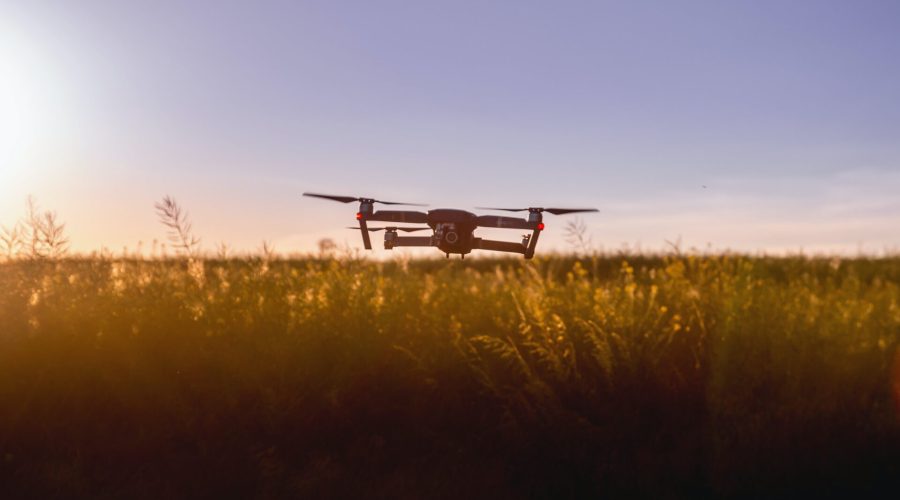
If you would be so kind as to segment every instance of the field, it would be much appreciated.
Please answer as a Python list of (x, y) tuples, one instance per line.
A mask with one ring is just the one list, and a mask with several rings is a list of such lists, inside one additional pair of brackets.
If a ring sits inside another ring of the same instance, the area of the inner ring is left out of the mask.
[(356, 258), (199, 260), (83, 259), (0, 262), (0, 497), (176, 497), (550, 497), (638, 495), (675, 497), (768, 495), (772, 493), (877, 494), (900, 484), (900, 258), (844, 259), (793, 257), (607, 255), (520, 260), (416, 260), (379, 263)]

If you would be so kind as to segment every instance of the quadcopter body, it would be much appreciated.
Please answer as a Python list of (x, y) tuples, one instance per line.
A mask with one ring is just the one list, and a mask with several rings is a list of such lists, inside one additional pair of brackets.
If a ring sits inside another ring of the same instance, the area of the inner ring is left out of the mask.
[[(447, 255), (459, 254), (462, 258), (476, 249), (522, 254), (527, 260), (533, 257), (540, 232), (544, 230), (543, 213), (562, 214), (581, 212), (597, 212), (594, 208), (583, 209), (549, 208), (536, 207), (520, 209), (492, 208), (487, 210), (528, 211), (528, 218), (522, 218), (492, 215), (479, 215), (465, 210), (453, 209), (434, 209), (426, 212), (409, 210), (375, 210), (375, 203), (390, 205), (422, 205), (407, 203), (382, 201), (371, 198), (303, 193), (307, 196), (328, 199), (344, 203), (359, 202), (359, 209), (356, 216), (359, 226), (349, 229), (360, 230), (365, 248), (371, 249), (370, 232), (384, 231), (384, 248), (391, 249), (398, 247), (436, 247)], [(519, 242), (493, 240), (477, 237), (474, 232), (480, 227), (515, 229), (528, 231)], [(426, 226), (403, 226), (369, 227), (371, 221), (393, 223), (417, 224)], [(432, 234), (428, 236), (401, 236), (399, 232), (416, 232), (430, 230)]]

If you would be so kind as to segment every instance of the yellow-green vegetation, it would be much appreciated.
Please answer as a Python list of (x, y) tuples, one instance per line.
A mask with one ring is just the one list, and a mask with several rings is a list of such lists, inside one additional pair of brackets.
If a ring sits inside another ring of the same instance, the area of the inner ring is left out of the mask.
[(725, 256), (610, 256), (594, 258), (552, 257), (529, 262), (507, 260), (372, 262), (358, 259), (157, 261), (84, 259), (0, 263), (0, 487), (12, 496), (205, 497), (359, 496), (427, 498), (433, 496), (572, 496), (582, 494), (666, 494), (680, 496), (810, 490), (832, 493), (896, 486), (900, 459), (896, 355), (900, 341), (900, 259), (828, 259)]

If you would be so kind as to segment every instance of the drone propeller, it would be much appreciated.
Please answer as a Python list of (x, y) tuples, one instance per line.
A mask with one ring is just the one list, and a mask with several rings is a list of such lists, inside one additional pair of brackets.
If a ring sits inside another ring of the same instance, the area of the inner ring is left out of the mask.
[(540, 208), (536, 207), (526, 208), (504, 208), (482, 207), (477, 207), (475, 208), (486, 210), (494, 210), (516, 212), (526, 211), (547, 212), (556, 215), (561, 215), (573, 213), (592, 212), (598, 212), (599, 210), (595, 208)]
[[(394, 231), (412, 232), (426, 230), (430, 230), (430, 227), (367, 227), (368, 231), (373, 232), (385, 230)], [(359, 230), (359, 227), (347, 227), (347, 229)]]
[(361, 202), (380, 203), (386, 205), (398, 205), (421, 206), (427, 206), (423, 204), (413, 203), (394, 202), (384, 201), (361, 197), (343, 196), (312, 193), (302, 193), (306, 196), (328, 199), (344, 203), (349, 203), (357, 201)]

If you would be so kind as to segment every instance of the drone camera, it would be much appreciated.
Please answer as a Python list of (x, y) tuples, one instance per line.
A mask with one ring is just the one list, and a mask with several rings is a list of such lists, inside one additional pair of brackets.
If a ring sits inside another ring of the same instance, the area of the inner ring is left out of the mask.
[(446, 223), (444, 224), (440, 224), (436, 229), (435, 236), (438, 240), (450, 245), (455, 245), (461, 240), (455, 224), (451, 223)]
[(396, 231), (392, 231), (388, 230), (385, 234), (384, 239), (384, 248), (387, 250), (393, 249), (396, 243), (398, 237), (398, 233)]

